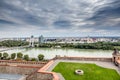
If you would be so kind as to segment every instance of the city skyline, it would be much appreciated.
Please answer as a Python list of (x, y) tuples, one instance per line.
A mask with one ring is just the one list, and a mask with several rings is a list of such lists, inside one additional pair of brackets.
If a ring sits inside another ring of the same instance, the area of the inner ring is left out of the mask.
[(32, 35), (36, 36), (43, 35), (46, 37), (69, 37), (76, 36), (74, 37), (92, 36), (120, 36), (120, 1), (118, 0), (87, 0), (89, 1), (83, 0), (35, 0), (37, 1), (29, 0), (0, 0), (0, 37), (28, 37)]

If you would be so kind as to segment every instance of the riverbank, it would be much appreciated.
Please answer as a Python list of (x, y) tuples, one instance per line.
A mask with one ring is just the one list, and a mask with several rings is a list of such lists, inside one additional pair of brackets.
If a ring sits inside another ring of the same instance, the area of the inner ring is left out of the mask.
[(0, 47), (0, 52), (2, 52), (15, 49), (19, 49), (29, 47), (27, 46), (22, 46), (18, 47)]
[(109, 50), (113, 50), (115, 48), (119, 49), (120, 43), (120, 42), (97, 42), (95, 43), (45, 43), (37, 45), (34, 46), (36, 47), (49, 48), (71, 48), (84, 49), (96, 49)]

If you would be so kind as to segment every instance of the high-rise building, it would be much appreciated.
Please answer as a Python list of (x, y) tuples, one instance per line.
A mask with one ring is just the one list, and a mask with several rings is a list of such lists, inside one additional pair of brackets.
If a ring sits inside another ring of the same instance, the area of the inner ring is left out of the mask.
[(39, 43), (41, 43), (39, 44), (44, 43), (44, 38), (42, 34), (39, 38)]
[(34, 47), (34, 37), (33, 34), (30, 38), (30, 42), (29, 46), (32, 47)]

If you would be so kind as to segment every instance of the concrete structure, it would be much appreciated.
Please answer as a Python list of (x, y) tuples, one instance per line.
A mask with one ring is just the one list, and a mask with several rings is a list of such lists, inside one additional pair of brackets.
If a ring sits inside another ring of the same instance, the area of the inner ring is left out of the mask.
[(39, 44), (44, 43), (44, 38), (42, 34), (39, 38)]
[(75, 70), (75, 73), (78, 75), (83, 75), (84, 73), (84, 71), (79, 69)]
[(30, 47), (34, 47), (34, 36), (32, 35), (30, 39), (29, 47), (30, 45)]

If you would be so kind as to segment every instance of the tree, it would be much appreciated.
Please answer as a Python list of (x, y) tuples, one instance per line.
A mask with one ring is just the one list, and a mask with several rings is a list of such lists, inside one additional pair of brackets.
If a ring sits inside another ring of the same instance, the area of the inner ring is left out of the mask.
[(2, 57), (2, 53), (0, 53), (0, 57)]
[(24, 60), (29, 61), (29, 56), (28, 55), (24, 55)]
[(44, 55), (43, 54), (39, 54), (38, 57), (39, 61), (43, 60), (44, 59)]
[(0, 46), (12, 47), (19, 46), (25, 46), (29, 44), (29, 42), (18, 40), (5, 40), (0, 42)]
[(2, 59), (2, 53), (0, 53), (0, 59)]
[(16, 53), (12, 53), (11, 55), (11, 59), (15, 59), (16, 55)]
[(24, 55), (20, 52), (18, 53), (17, 54), (17, 58), (20, 58), (20, 60), (23, 56)]
[(6, 59), (7, 59), (8, 55), (9, 57), (8, 53), (4, 52), (6, 53), (3, 53), (3, 58)]

